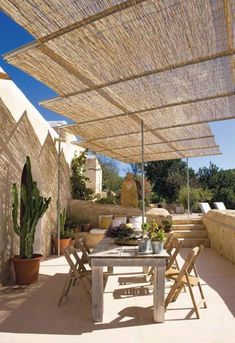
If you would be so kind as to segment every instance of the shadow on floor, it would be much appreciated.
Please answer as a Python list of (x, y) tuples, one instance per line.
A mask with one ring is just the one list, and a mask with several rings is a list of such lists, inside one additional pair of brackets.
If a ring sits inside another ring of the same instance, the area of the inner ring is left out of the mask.
[[(136, 295), (147, 295), (148, 288), (137, 285), (132, 288), (135, 290), (130, 291), (130, 286), (116, 290), (116, 297), (123, 298), (123, 309), (119, 308), (113, 318), (107, 323), (93, 323), (91, 315), (91, 303), (88, 299), (83, 288), (77, 285), (72, 288), (68, 298), (64, 300), (60, 307), (56, 306), (58, 301), (66, 275), (64, 274), (56, 274), (51, 276), (45, 275), (40, 275), (39, 283), (31, 287), (6, 287), (0, 289), (0, 332), (69, 335), (79, 335), (99, 330), (118, 328), (133, 327), (141, 325), (153, 325), (153, 311), (152, 306), (131, 306), (130, 299)], [(217, 293), (223, 299), (231, 313), (235, 314), (235, 266), (219, 256), (211, 249), (205, 249), (202, 257), (199, 261), (198, 267), (206, 297), (207, 284), (214, 290), (209, 296), (208, 303), (208, 311), (213, 311), (213, 296), (218, 297)], [(189, 319), (195, 319), (190, 317), (191, 305), (189, 294), (181, 295), (181, 298), (187, 297), (186, 308), (180, 308), (180, 304), (176, 303), (174, 307), (167, 309), (168, 313), (167, 318), (167, 322)], [(184, 257), (188, 254), (188, 249), (183, 251), (182, 256)], [(115, 291), (112, 295), (107, 294), (108, 298), (115, 296)], [(185, 315), (185, 310), (189, 310), (187, 314)], [(136, 277), (132, 275), (136, 282)], [(169, 288), (165, 289), (168, 293)], [(108, 289), (106, 293), (110, 293)], [(178, 314), (180, 311), (180, 319)]]
[[(0, 295), (0, 306), (1, 310), (0, 319), (0, 332), (23, 333), (48, 334), (57, 334), (78, 335), (96, 330), (101, 330), (122, 327), (134, 326), (144, 324), (153, 324), (153, 311), (151, 307), (127, 307), (120, 311), (115, 319), (109, 323), (93, 323), (91, 315), (91, 303), (88, 299), (83, 288), (76, 285), (71, 290), (68, 298), (64, 299), (62, 304), (59, 308), (57, 304), (65, 278), (65, 274), (57, 274), (53, 276), (47, 276), (41, 275), (39, 284), (32, 287), (6, 287), (1, 290)], [(128, 317), (125, 322), (125, 317)]]
[[(200, 277), (202, 281), (202, 286), (208, 285), (210, 287), (221, 297), (231, 313), (235, 316), (235, 265), (223, 257), (217, 254), (213, 249), (209, 248), (205, 248), (203, 252), (202, 256), (199, 260), (197, 266)], [(181, 256), (185, 259), (190, 249), (183, 249)], [(207, 305), (210, 306), (210, 304)]]

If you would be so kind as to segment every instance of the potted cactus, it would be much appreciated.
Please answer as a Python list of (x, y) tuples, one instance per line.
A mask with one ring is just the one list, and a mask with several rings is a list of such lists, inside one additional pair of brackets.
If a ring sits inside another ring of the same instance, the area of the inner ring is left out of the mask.
[[(36, 227), (39, 220), (46, 211), (50, 203), (51, 198), (46, 199), (40, 195), (39, 190), (35, 181), (33, 181), (32, 175), (30, 158), (27, 156), (25, 164), (22, 173), (20, 191), (20, 195), (16, 184), (14, 183), (12, 187), (13, 202), (12, 207), (12, 215), (14, 231), (19, 236), (20, 242), (20, 253), (12, 258), (14, 264), (16, 280), (16, 283), (21, 285), (30, 284), (37, 281), (39, 272), (39, 265), (42, 255), (37, 254), (33, 254), (33, 247)], [(20, 219), (18, 222), (18, 215), (19, 214)]]

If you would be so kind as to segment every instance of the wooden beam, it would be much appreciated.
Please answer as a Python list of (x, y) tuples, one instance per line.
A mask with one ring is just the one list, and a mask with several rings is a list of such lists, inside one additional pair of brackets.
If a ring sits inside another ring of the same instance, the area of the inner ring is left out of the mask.
[(223, 0), (224, 8), (224, 12), (226, 23), (227, 38), (228, 42), (228, 47), (229, 49), (233, 49), (234, 47), (234, 40), (233, 23), (233, 16), (231, 7), (230, 0)]
[(4, 57), (5, 58), (12, 57), (21, 52), (32, 48), (39, 47), (44, 44), (50, 41), (74, 30), (78, 29), (87, 25), (95, 22), (102, 19), (126, 9), (129, 8), (146, 1), (147, 0), (128, 0), (124, 2), (116, 5), (115, 5), (93, 15), (74, 23), (67, 26), (38, 39), (34, 42), (33, 42), (26, 44), (19, 48), (13, 50), (3, 55)]
[[(156, 128), (150, 129), (145, 131), (145, 133), (157, 131), (161, 131), (161, 130), (178, 128), (187, 126), (188, 127), (199, 124), (204, 124), (208, 123), (208, 120), (204, 120), (191, 123), (187, 123), (178, 125), (167, 126), (162, 128)], [(101, 141), (106, 139), (120, 137), (128, 136), (136, 134), (140, 134), (140, 130), (136, 131), (134, 131), (129, 133), (125, 133), (116, 135), (106, 136), (101, 136), (97, 138), (88, 140), (86, 140), (86, 143), (96, 143), (97, 141)], [(221, 119), (212, 119), (214, 120), (210, 120), (210, 122), (214, 122), (221, 121)], [(233, 118), (229, 117), (224, 117), (223, 120), (230, 120)], [(71, 131), (72, 134), (76, 134), (75, 131)], [(76, 133), (79, 134), (79, 133), (80, 132)]]
[[(163, 142), (151, 143), (144, 144), (145, 147), (155, 146), (167, 143), (179, 143), (187, 141), (195, 141), (203, 139), (215, 138), (215, 136), (214, 135), (210, 135), (206, 136), (196, 137), (176, 140), (171, 140)], [(140, 144), (135, 144), (137, 145), (127, 145), (116, 148), (114, 148), (111, 150), (117, 152), (115, 151), (121, 150), (125, 148), (136, 148), (140, 147)], [(104, 153), (109, 149), (105, 149), (101, 150), (98, 150), (95, 152), (100, 153)]]
[[(132, 111), (126, 111), (121, 114), (116, 115), (112, 116), (104, 117), (90, 120), (79, 122), (78, 123), (80, 126), (93, 123), (106, 121), (120, 118), (124, 118), (125, 116), (140, 115), (142, 114), (147, 115), (151, 112), (155, 110), (159, 110), (163, 109), (172, 108), (178, 106), (188, 105), (202, 102), (210, 100), (214, 100), (222, 98), (230, 97), (235, 95), (235, 91), (231, 91), (233, 92), (228, 92), (216, 95), (205, 97), (203, 98), (184, 101), (176, 102), (173, 103), (160, 106), (152, 107), (148, 109), (144, 110)], [(48, 103), (48, 101), (44, 102), (44, 101), (39, 104), (43, 106), (43, 105)], [(125, 108), (122, 106), (116, 106), (123, 110)], [(234, 117), (235, 119), (235, 114)]]
[(0, 79), (7, 80), (11, 80), (10, 76), (8, 74), (1, 72), (0, 73)]
[[(152, 161), (168, 160), (175, 159), (180, 159), (189, 157), (190, 158), (197, 157), (214, 156), (222, 155), (222, 153), (220, 152), (216, 153), (212, 153), (214, 154), (208, 153), (198, 154), (191, 156), (189, 154), (185, 154), (184, 157), (176, 157), (161, 159), (154, 159), (148, 158), (148, 154), (146, 157), (145, 162)], [(119, 158), (117, 159), (125, 163), (139, 163), (140, 161), (140, 159), (123, 158)], [(190, 151), (192, 150), (187, 150)]]
[[(219, 148), (219, 145), (207, 145), (197, 148), (188, 148), (188, 147), (180, 149), (175, 148), (175, 149), (170, 150), (166, 150), (163, 152), (147, 153), (146, 156), (147, 156), (156, 155), (154, 156), (160, 155), (164, 153), (170, 153), (175, 152), (184, 154), (182, 153), (185, 151), (195, 151), (199, 150), (215, 148)], [(135, 154), (137, 155), (132, 155), (129, 157), (137, 157), (141, 156), (141, 154)], [(128, 158), (129, 156), (126, 156), (122, 154), (122, 156)]]
[[(216, 54), (208, 55), (203, 57), (195, 58), (192, 60), (174, 64), (167, 66), (163, 68), (150, 70), (151, 71), (146, 71), (142, 73), (136, 74), (132, 76), (105, 83), (102, 84), (98, 86), (94, 83), (93, 82), (93, 86), (90, 86), (89, 89), (75, 92), (66, 94), (67, 95), (61, 95), (60, 97), (56, 97), (52, 99), (47, 99), (41, 102), (42, 105), (54, 100), (62, 97), (66, 98), (72, 96), (85, 93), (92, 91), (97, 91), (98, 94), (100, 94), (99, 91), (105, 87), (107, 87), (115, 85), (129, 81), (136, 80), (136, 79), (152, 75), (167, 71), (169, 71), (188, 66), (209, 61), (223, 57), (229, 56), (233, 56), (235, 53), (235, 48), (228, 50)], [(60, 63), (59, 64), (57, 60), (53, 60), (57, 63), (62, 67), (68, 72), (69, 72), (69, 70), (64, 65)], [(67, 63), (66, 59), (64, 61)], [(75, 74), (72, 75), (76, 76)]]

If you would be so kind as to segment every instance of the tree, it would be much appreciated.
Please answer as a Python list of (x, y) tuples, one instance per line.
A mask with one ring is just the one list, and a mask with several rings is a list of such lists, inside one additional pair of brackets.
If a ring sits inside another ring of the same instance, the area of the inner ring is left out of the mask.
[(102, 180), (103, 185), (102, 189), (107, 192), (113, 192), (119, 195), (120, 193), (122, 181), (123, 179), (119, 175), (118, 168), (115, 162), (111, 159), (103, 156), (99, 156), (98, 159), (102, 169), (102, 176), (103, 182)]
[(235, 209), (235, 169), (226, 170), (220, 169), (214, 164), (210, 163), (209, 167), (200, 168), (197, 174), (198, 180), (203, 188), (208, 188), (213, 194), (211, 201), (212, 202), (220, 201), (224, 203), (226, 207), (231, 209)]
[[(189, 192), (189, 201), (190, 209), (196, 211), (194, 210), (198, 211), (199, 209), (199, 202), (207, 202), (211, 200), (213, 196), (213, 194), (210, 190), (206, 189), (198, 188), (194, 188), (190, 187)], [(185, 208), (187, 208), (188, 204), (188, 191), (187, 187), (182, 187), (179, 192), (178, 199), (177, 199), (180, 204)]]
[[(157, 194), (157, 196), (164, 199), (169, 203), (176, 201), (180, 188), (186, 185), (186, 175), (187, 165), (185, 161), (179, 160), (167, 160), (165, 161), (160, 161), (148, 162), (145, 167), (147, 179), (151, 182), (153, 188), (153, 192)], [(194, 170), (191, 168), (189, 168), (190, 181), (190, 185), (193, 186), (197, 185), (197, 181), (196, 179)]]
[(196, 176), (200, 184), (203, 188), (214, 189), (218, 183), (219, 169), (216, 165), (210, 162), (210, 164), (208, 168), (207, 167), (199, 168), (198, 172), (197, 172)]
[(86, 157), (86, 150), (79, 155), (79, 156), (75, 155), (72, 160), (71, 165), (71, 175), (70, 179), (71, 185), (71, 191), (73, 199), (88, 200), (92, 198), (93, 191), (89, 188), (87, 188), (86, 183), (89, 179), (84, 175), (85, 171)]

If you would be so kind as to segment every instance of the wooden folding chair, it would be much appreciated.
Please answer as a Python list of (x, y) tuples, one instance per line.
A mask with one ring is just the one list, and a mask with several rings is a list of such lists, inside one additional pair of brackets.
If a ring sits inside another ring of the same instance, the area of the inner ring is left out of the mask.
[(76, 241), (76, 246), (77, 244), (78, 249), (80, 249), (82, 253), (82, 255), (81, 259), (83, 263), (89, 263), (90, 265), (90, 259), (89, 255), (91, 251), (90, 250), (85, 241), (83, 237), (80, 236)]
[(172, 240), (174, 236), (173, 232), (172, 234), (171, 232), (167, 237), (164, 243), (164, 249), (168, 249), (169, 245), (171, 245)]
[[(166, 250), (170, 257), (168, 261), (167, 260), (166, 271), (165, 273), (167, 278), (168, 273), (169, 274), (174, 273), (177, 271), (179, 271), (179, 267), (177, 259), (177, 257), (182, 247), (183, 241), (179, 241), (173, 234), (170, 234), (165, 242), (164, 247), (165, 251)], [(150, 280), (152, 283), (153, 275), (153, 269), (152, 267), (149, 273), (150, 274), (152, 274)]]
[[(197, 271), (196, 264), (204, 248), (202, 245), (199, 247), (197, 247), (191, 250), (184, 263), (180, 270), (170, 274), (166, 276), (175, 281), (170, 290), (165, 301), (165, 307), (166, 309), (170, 302), (176, 301), (181, 291), (184, 286), (188, 287), (193, 305), (194, 310), (198, 319), (200, 318), (198, 309), (200, 308), (203, 303), (204, 308), (208, 308), (206, 302), (200, 282), (200, 278)], [(193, 286), (198, 286), (201, 297), (201, 300), (197, 305), (194, 297), (193, 290), (192, 291)], [(194, 271), (194, 275), (190, 274)]]
[(179, 241), (173, 234), (170, 239), (170, 241), (165, 248), (165, 249), (170, 256), (169, 260), (168, 260), (166, 269), (167, 273), (170, 269), (178, 269), (179, 271), (179, 266), (178, 264), (177, 257), (182, 247), (183, 243), (183, 241)]
[[(72, 284), (75, 285), (76, 281), (80, 282), (80, 283), (84, 288), (89, 296), (90, 298), (91, 280), (91, 270), (87, 270), (82, 260), (77, 253), (76, 249), (72, 247), (67, 247), (65, 251), (64, 255), (70, 267), (69, 272), (67, 275), (62, 291), (61, 295), (58, 302), (59, 307), (64, 297), (68, 295), (70, 289)], [(89, 287), (84, 283), (84, 278), (87, 280)]]

